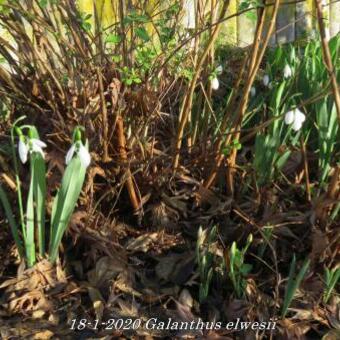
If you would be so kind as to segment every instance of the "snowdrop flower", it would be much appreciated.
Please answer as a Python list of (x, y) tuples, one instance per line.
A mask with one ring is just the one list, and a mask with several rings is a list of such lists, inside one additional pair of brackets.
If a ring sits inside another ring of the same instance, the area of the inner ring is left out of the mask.
[(306, 118), (305, 116), (300, 110), (296, 109), (295, 112), (295, 118), (292, 127), (294, 131), (296, 131), (300, 130)]
[(291, 125), (292, 123), (292, 128), (295, 132), (296, 131), (300, 130), (306, 118), (304, 114), (300, 110), (296, 108), (296, 109), (289, 111), (285, 114), (285, 116), (284, 120), (287, 125)]
[(217, 90), (219, 87), (219, 81), (217, 77), (214, 77), (211, 81), (211, 86), (213, 90)]
[(41, 154), (44, 159), (44, 155), (43, 148), (45, 148), (48, 146), (45, 143), (38, 139), (33, 139), (35, 138), (31, 139), (30, 140), (31, 152), (36, 152)]
[(294, 121), (295, 114), (294, 110), (290, 110), (292, 111), (288, 111), (285, 115), (285, 118), (284, 119), (286, 124), (289, 125), (293, 123)]
[(221, 74), (223, 70), (223, 69), (222, 65), (219, 65), (216, 69), (216, 73), (219, 74)]
[(28, 148), (24, 141), (20, 139), (18, 145), (18, 151), (21, 162), (24, 164), (27, 162)]
[(286, 64), (283, 71), (284, 75), (284, 79), (285, 77), (286, 79), (291, 77), (292, 75), (292, 71), (291, 67), (287, 64)]
[(18, 149), (19, 157), (22, 163), (24, 164), (27, 162), (28, 154), (29, 153), (40, 153), (43, 158), (44, 158), (44, 153), (43, 148), (45, 148), (46, 144), (40, 140), (39, 139), (31, 138), (33, 139), (28, 139), (27, 143), (25, 143), (24, 137), (20, 137), (18, 145)]
[(91, 161), (91, 157), (90, 154), (87, 149), (82, 143), (82, 142), (78, 140), (71, 146), (66, 155), (65, 159), (65, 163), (68, 165), (72, 159), (75, 153), (77, 153), (80, 159), (82, 165), (86, 168), (88, 167)]
[(251, 87), (250, 92), (250, 93), (253, 98), (256, 94), (256, 88), (255, 87)]
[(264, 74), (263, 81), (264, 86), (266, 86), (266, 88), (269, 84), (270, 80), (268, 75), (266, 74), (265, 76)]

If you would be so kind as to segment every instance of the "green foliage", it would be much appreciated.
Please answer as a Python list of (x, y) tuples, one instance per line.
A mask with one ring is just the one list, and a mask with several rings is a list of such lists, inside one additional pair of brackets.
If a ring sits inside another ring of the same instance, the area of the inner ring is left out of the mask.
[(7, 194), (0, 184), (0, 199), (1, 203), (6, 215), (8, 222), (10, 226), (12, 235), (18, 250), (20, 257), (23, 258), (24, 256), (24, 252), (22, 243), (19, 234), (19, 229), (14, 217), (13, 212), (8, 199)]
[(121, 74), (123, 83), (129, 86), (135, 84), (140, 84), (142, 81), (139, 76), (135, 68), (129, 68), (126, 66), (124, 66), (121, 70)]
[[(258, 177), (258, 184), (262, 185), (271, 182), (278, 170), (282, 168), (290, 156), (292, 148), (298, 145), (301, 134), (311, 141), (310, 148), (316, 150), (319, 158), (320, 187), (325, 187), (333, 161), (332, 156), (339, 150), (338, 135), (338, 124), (336, 110), (333, 97), (328, 95), (313, 103), (299, 108), (307, 115), (307, 120), (300, 131), (296, 132), (284, 123), (284, 114), (305, 102), (320, 92), (320, 88), (326, 90), (329, 86), (328, 74), (323, 62), (321, 45), (319, 41), (311, 41), (305, 46), (300, 48), (290, 44), (284, 47), (280, 46), (268, 52), (267, 73), (271, 82), (263, 95), (251, 99), (249, 110), (256, 112), (267, 112), (265, 126), (257, 134), (255, 144), (255, 155), (253, 163)], [(330, 40), (329, 44), (336, 73), (338, 78), (340, 77), (340, 66), (339, 57), (340, 37), (337, 36)], [(287, 64), (293, 73), (290, 77), (284, 78), (284, 69)], [(250, 124), (258, 123), (255, 118), (250, 120)]]
[(325, 283), (324, 297), (323, 299), (324, 303), (327, 303), (332, 293), (340, 279), (340, 267), (338, 266), (337, 266), (332, 269), (325, 268), (325, 275), (324, 279)]
[(147, 15), (138, 13), (137, 11), (133, 9), (124, 17), (124, 23), (125, 25), (136, 24), (144, 24), (150, 21)]
[(253, 239), (252, 234), (250, 234), (247, 239), (246, 245), (242, 249), (238, 249), (236, 242), (233, 242), (229, 252), (229, 264), (227, 264), (227, 268), (229, 268), (228, 274), (233, 286), (235, 293), (238, 298), (242, 298), (246, 287), (246, 282), (245, 278), (250, 272), (253, 266), (244, 262), (246, 253)]
[[(13, 126), (11, 134), (12, 136), (12, 147), (14, 151), (14, 130), (18, 135), (19, 139), (26, 147), (29, 155), (30, 171), (30, 179), (25, 216), (23, 210), (23, 204), (16, 155), (13, 151), (16, 174), (16, 183), (17, 185), (19, 216), (22, 228), (21, 234), (20, 232), (4, 189), (0, 185), (0, 200), (3, 207), (10, 226), (13, 237), (21, 257), (26, 259), (28, 267), (32, 267), (36, 262), (37, 258), (36, 253), (38, 248), (40, 258), (45, 257), (46, 233), (45, 205), (46, 201), (46, 168), (42, 150), (40, 152), (35, 146), (34, 141), (41, 143), (37, 129), (33, 126), (28, 125), (24, 125), (20, 127), (16, 126), (17, 121)], [(77, 153), (71, 160), (67, 166), (62, 179), (62, 183), (53, 203), (51, 219), (51, 226), (49, 238), (49, 258), (52, 263), (57, 259), (59, 246), (77, 202), (85, 179), (86, 168), (82, 163)], [(76, 128), (73, 137), (74, 143), (81, 138), (80, 133), (80, 128)], [(88, 151), (88, 143), (86, 140), (85, 147)], [(19, 147), (19, 153), (25, 154)], [(27, 135), (23, 134), (26, 129), (28, 131)]]
[[(40, 153), (32, 153), (30, 157), (31, 171), (31, 177), (33, 180), (32, 184), (33, 196), (33, 200), (35, 208), (35, 214), (33, 217), (35, 216), (38, 233), (39, 254), (42, 258), (45, 254), (45, 212), (46, 190), (46, 172), (45, 161)], [(34, 126), (30, 128), (32, 138), (40, 139), (38, 132)]]
[(268, 245), (268, 243), (272, 235), (274, 228), (271, 226), (265, 226), (263, 229), (263, 239), (264, 239), (260, 246), (258, 250), (258, 256), (259, 258), (263, 258), (265, 251)]
[(141, 74), (144, 75), (151, 69), (155, 60), (157, 56), (157, 52), (156, 51), (153, 47), (145, 46), (141, 46), (136, 49), (136, 62), (137, 66), (139, 69)]
[(39, 6), (42, 8), (46, 8), (49, 4), (57, 4), (59, 0), (40, 0), (39, 2)]
[[(253, 8), (263, 7), (263, 3), (261, 1), (255, 0), (243, 0), (239, 3), (239, 7), (238, 10), (241, 11), (242, 11)], [(246, 17), (254, 22), (256, 22), (257, 18), (257, 15), (256, 10), (252, 10), (251, 12), (250, 10), (246, 12)]]
[(308, 269), (310, 264), (310, 260), (308, 259), (305, 260), (300, 270), (297, 275), (295, 275), (296, 267), (296, 258), (294, 253), (293, 258), (290, 267), (288, 281), (282, 308), (281, 317), (283, 318), (285, 317), (289, 307), (294, 298), (294, 296), (302, 281)]
[(91, 16), (93, 15), (82, 12), (78, 12), (78, 21), (81, 28), (86, 32), (87, 32), (91, 31), (92, 27), (91, 23), (88, 21), (93, 17)]
[[(143, 83), (142, 82), (148, 80), (154, 83), (158, 82), (157, 72), (151, 72), (163, 61), (169, 56), (171, 56), (166, 65), (168, 73), (177, 77), (180, 76), (190, 80), (192, 77), (192, 67), (188, 67), (184, 61), (187, 58), (189, 50), (183, 49), (176, 49), (184, 35), (179, 31), (178, 19), (181, 9), (180, 2), (176, 1), (162, 11), (156, 16), (151, 18), (146, 10), (134, 7), (128, 8), (125, 14), (122, 27), (125, 32), (121, 32), (116, 26), (105, 31), (104, 43), (103, 50), (109, 53), (111, 59), (117, 66), (118, 71), (120, 72), (123, 83), (127, 86)], [(79, 15), (79, 21), (85, 30), (89, 30), (87, 23), (90, 18), (81, 13)], [(127, 54), (122, 58), (122, 50)], [(151, 32), (156, 32), (152, 36)]]
[[(0, 122), (1, 120), (6, 121), (9, 116), (10, 112), (10, 110), (7, 102), (0, 100)], [(1, 64), (1, 60), (0, 62)]]
[(200, 226), (198, 233), (198, 237), (196, 245), (196, 259), (198, 266), (198, 271), (200, 276), (199, 299), (200, 302), (205, 301), (209, 294), (211, 283), (214, 277), (221, 277), (223, 282), (227, 279), (225, 274), (227, 274), (232, 284), (233, 290), (238, 298), (243, 298), (246, 285), (246, 278), (252, 269), (252, 265), (245, 263), (245, 255), (253, 239), (252, 235), (250, 234), (247, 239), (246, 245), (241, 249), (238, 248), (236, 242), (233, 243), (228, 253), (227, 261), (225, 257), (217, 257), (215, 245), (217, 240), (217, 228), (215, 225), (210, 231), (207, 229), (203, 230)]
[(145, 42), (149, 41), (150, 39), (150, 37), (146, 29), (144, 28), (146, 27), (137, 27), (135, 31), (136, 36)]
[(198, 233), (198, 237), (196, 247), (196, 261), (197, 261), (200, 278), (199, 296), (199, 300), (201, 303), (205, 301), (208, 296), (210, 287), (211, 281), (213, 277), (214, 269), (214, 255), (209, 249), (212, 244), (216, 241), (216, 225), (208, 233), (208, 229), (204, 230), (200, 227)]
[(222, 151), (225, 156), (229, 155), (233, 149), (240, 150), (242, 149), (242, 144), (237, 140), (233, 140), (228, 147), (224, 148)]
[[(79, 157), (77, 156), (71, 160), (67, 167), (63, 176), (61, 186), (53, 202), (51, 218), (51, 226), (50, 245), (49, 258), (51, 262), (55, 262), (58, 254), (59, 245), (66, 230), (70, 219), (77, 202), (84, 182), (86, 170), (81, 164)], [(86, 143), (86, 148), (88, 148), (88, 143)]]
[(121, 41), (122, 40), (120, 36), (116, 34), (112, 34), (114, 33), (110, 34), (106, 37), (105, 42), (111, 44), (119, 44)]

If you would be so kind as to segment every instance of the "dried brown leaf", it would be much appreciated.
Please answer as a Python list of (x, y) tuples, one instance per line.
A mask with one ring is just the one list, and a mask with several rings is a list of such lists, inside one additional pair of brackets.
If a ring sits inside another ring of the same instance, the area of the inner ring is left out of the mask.
[(150, 248), (153, 243), (158, 239), (158, 233), (146, 233), (134, 239), (132, 239), (126, 244), (126, 249), (133, 252), (142, 252), (146, 253)]

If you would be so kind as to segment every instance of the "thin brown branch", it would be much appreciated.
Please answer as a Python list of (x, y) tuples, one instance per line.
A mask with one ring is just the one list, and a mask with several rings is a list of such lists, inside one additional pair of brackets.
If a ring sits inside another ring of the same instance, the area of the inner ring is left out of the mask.
[(326, 34), (325, 26), (323, 17), (322, 12), (322, 4), (320, 0), (315, 0), (316, 11), (321, 39), (322, 45), (323, 56), (324, 62), (328, 72), (330, 78), (333, 91), (333, 94), (337, 112), (339, 123), (340, 125), (340, 94), (334, 67), (332, 62), (331, 55)]
[[(215, 28), (202, 54), (197, 62), (192, 80), (191, 80), (189, 88), (185, 96), (184, 101), (180, 115), (180, 121), (177, 133), (174, 152), (175, 152), (173, 164), (173, 170), (175, 171), (179, 165), (180, 151), (182, 144), (182, 140), (184, 131), (190, 112), (192, 106), (193, 96), (197, 81), (201, 71), (201, 69), (208, 55), (210, 50), (214, 43), (218, 35), (220, 27), (220, 24), (215, 27)], [(221, 10), (220, 19), (224, 18), (226, 12), (229, 5), (229, 1), (225, 1)]]
[(308, 202), (311, 202), (311, 189), (309, 177), (308, 154), (307, 156), (306, 146), (305, 142), (301, 136), (300, 141), (302, 154), (304, 166), (304, 172), (306, 191), (306, 197)]
[[(120, 114), (119, 114), (117, 118), (116, 126), (118, 143), (119, 150), (119, 154), (121, 159), (124, 163), (127, 163), (128, 159), (126, 149), (126, 140), (124, 132), (124, 127), (123, 120)], [(132, 206), (136, 213), (139, 210), (140, 206), (139, 200), (136, 193), (134, 185), (134, 180), (133, 180), (130, 168), (128, 167), (126, 170), (126, 185)]]
[(107, 107), (105, 98), (104, 94), (103, 77), (98, 67), (96, 71), (99, 87), (100, 101), (100, 103), (102, 118), (103, 140), (102, 142), (103, 144), (103, 159), (104, 163), (109, 161), (108, 148), (108, 120)]
[[(249, 76), (245, 85), (240, 103), (238, 107), (236, 117), (233, 122), (234, 130), (239, 130), (248, 102), (249, 92), (253, 83), (267, 46), (275, 25), (278, 10), (280, 1), (276, 0), (274, 6), (272, 17), (263, 43), (261, 46), (261, 50), (257, 51), (255, 50), (260, 48), (259, 42), (262, 36), (262, 31), (267, 10), (263, 11), (260, 17), (254, 41), (254, 49), (250, 63), (250, 68), (248, 74)], [(209, 177), (205, 182), (205, 187), (208, 188), (214, 183), (218, 170), (224, 159), (223, 149), (228, 145), (233, 136), (234, 135), (229, 135), (224, 141), (220, 140), (217, 146), (217, 151), (218, 153), (212, 170)], [(228, 183), (228, 190), (231, 194), (233, 191), (232, 176), (229, 172), (227, 181)], [(236, 156), (236, 150), (234, 150), (228, 160), (230, 168), (234, 168), (233, 164)], [(235, 137), (237, 138), (240, 133), (236, 133)]]

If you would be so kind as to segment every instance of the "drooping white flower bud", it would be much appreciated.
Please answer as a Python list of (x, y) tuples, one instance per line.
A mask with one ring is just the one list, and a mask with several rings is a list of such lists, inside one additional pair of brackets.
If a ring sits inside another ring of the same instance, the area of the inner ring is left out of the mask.
[(28, 151), (29, 151), (27, 146), (23, 140), (21, 139), (19, 139), (18, 148), (19, 157), (22, 163), (25, 164), (27, 161)]
[(48, 147), (45, 143), (38, 139), (33, 138), (29, 139), (27, 143), (22, 139), (24, 137), (20, 137), (18, 145), (18, 149), (19, 157), (22, 163), (24, 164), (27, 162), (28, 154), (28, 153), (32, 154), (33, 153), (40, 153), (43, 158), (44, 158), (44, 153), (43, 148)]
[(297, 120), (294, 120), (293, 125), (292, 123), (292, 128), (294, 131), (298, 131), (300, 130), (302, 126), (302, 122)]
[(270, 79), (268, 75), (266, 73), (263, 78), (263, 82), (264, 86), (268, 87), (267, 86), (269, 85)]
[(306, 117), (300, 110), (296, 108), (295, 110), (289, 111), (285, 114), (285, 123), (288, 125), (292, 124), (292, 128), (295, 132), (296, 131), (300, 130), (302, 126), (304, 121), (305, 121)]
[(300, 130), (306, 118), (304, 114), (298, 109), (295, 109), (295, 118), (292, 127), (294, 131), (296, 131)]
[(292, 111), (288, 111), (285, 115), (285, 123), (288, 125), (292, 124), (294, 122), (294, 118), (295, 116), (294, 110), (290, 110)]
[(219, 87), (219, 81), (217, 77), (216, 77), (212, 79), (211, 82), (211, 86), (213, 90), (217, 90)]
[(65, 159), (65, 163), (68, 165), (72, 159), (75, 153), (77, 153), (79, 157), (81, 163), (83, 167), (87, 168), (91, 162), (91, 158), (90, 154), (87, 149), (82, 143), (81, 141), (76, 141), (70, 148), (67, 153)]
[(33, 139), (30, 139), (31, 148), (31, 152), (33, 152), (40, 153), (43, 158), (44, 158), (44, 153), (43, 148), (45, 148), (48, 146), (45, 143), (38, 139), (31, 138)]
[(221, 74), (223, 70), (223, 69), (222, 65), (219, 65), (216, 69), (216, 73), (219, 74)]
[(66, 155), (65, 160), (66, 165), (68, 165), (73, 157), (73, 156), (75, 152), (75, 144), (73, 144), (68, 151)]
[(90, 165), (91, 159), (90, 153), (88, 151), (85, 146), (82, 145), (84, 144), (80, 144), (78, 152), (79, 157), (82, 164), (82, 165), (86, 168)]
[(292, 70), (291, 68), (287, 63), (284, 68), (283, 75), (284, 73), (284, 78), (286, 79), (291, 77), (292, 75)]

